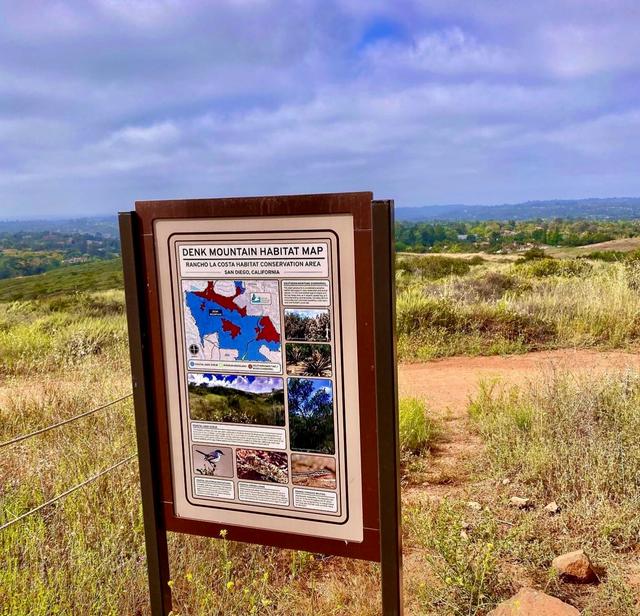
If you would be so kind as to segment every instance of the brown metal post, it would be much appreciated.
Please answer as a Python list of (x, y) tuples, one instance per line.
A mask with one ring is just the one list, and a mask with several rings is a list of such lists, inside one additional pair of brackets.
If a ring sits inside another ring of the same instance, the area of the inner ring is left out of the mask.
[(395, 336), (395, 251), (393, 201), (373, 201), (373, 263), (374, 281), (376, 382), (379, 474), (382, 598), (382, 616), (403, 616), (402, 588), (402, 560), (401, 507), (399, 483), (399, 454), (397, 372)]
[(149, 363), (146, 346), (147, 335), (147, 320), (144, 298), (144, 281), (141, 274), (141, 261), (139, 251), (135, 212), (120, 212), (119, 221), (129, 340), (139, 467), (151, 609), (152, 616), (167, 616), (171, 610), (171, 594), (169, 586), (169, 563), (166, 530), (164, 524), (161, 504), (160, 489), (153, 468), (155, 453), (153, 449), (154, 438), (151, 432), (154, 424), (150, 416), (153, 408), (149, 383)]

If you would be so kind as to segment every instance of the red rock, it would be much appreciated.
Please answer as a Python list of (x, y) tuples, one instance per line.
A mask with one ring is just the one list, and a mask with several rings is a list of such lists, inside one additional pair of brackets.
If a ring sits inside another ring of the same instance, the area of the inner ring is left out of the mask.
[(523, 588), (513, 597), (497, 606), (488, 616), (579, 616), (579, 611), (575, 608), (561, 601), (542, 592), (527, 588)]
[(598, 581), (598, 577), (594, 570), (588, 557), (582, 549), (574, 552), (567, 553), (557, 557), (552, 562), (552, 566), (557, 572), (561, 580), (576, 583), (590, 583)]

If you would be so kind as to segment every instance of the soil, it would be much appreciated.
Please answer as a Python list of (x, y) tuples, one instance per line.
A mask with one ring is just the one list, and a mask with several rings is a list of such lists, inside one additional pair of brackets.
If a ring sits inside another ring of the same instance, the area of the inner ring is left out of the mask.
[(399, 368), (400, 396), (413, 396), (425, 399), (432, 416), (440, 420), (444, 428), (444, 438), (436, 445), (429, 463), (430, 469), (425, 479), (405, 492), (405, 498), (442, 498), (447, 495), (473, 499), (475, 493), (482, 490), (481, 486), (470, 482), (472, 468), (482, 451), (481, 441), (471, 428), (467, 411), (469, 403), (477, 392), (481, 381), (496, 381), (504, 385), (523, 385), (551, 371), (568, 370), (575, 372), (603, 373), (609, 370), (630, 367), (640, 368), (640, 354), (619, 351), (601, 352), (583, 349), (567, 349), (563, 350), (536, 352), (520, 355), (480, 357), (455, 357), (418, 364), (402, 364)]
[[(603, 352), (579, 349), (529, 353), (524, 355), (479, 357), (455, 357), (418, 364), (402, 364), (399, 369), (400, 395), (420, 397), (426, 400), (431, 415), (439, 420), (443, 427), (443, 434), (426, 460), (422, 471), (414, 469), (403, 480), (402, 495), (403, 507), (419, 506), (426, 503), (438, 502), (445, 498), (468, 503), (469, 507), (490, 506), (501, 524), (511, 524), (507, 520), (513, 511), (504, 505), (514, 488), (505, 478), (488, 476), (483, 464), (483, 444), (471, 425), (468, 416), (468, 403), (477, 393), (480, 382), (497, 380), (505, 386), (522, 385), (551, 371), (566, 371), (595, 374), (632, 367), (640, 370), (640, 354), (619, 351)], [(548, 571), (532, 572), (513, 564), (503, 563), (515, 591), (521, 587), (544, 587), (548, 580)], [(410, 579), (425, 569), (421, 551), (404, 547), (405, 578)], [(564, 588), (566, 596), (560, 597), (579, 607), (584, 605), (587, 598), (597, 591), (597, 586)], [(640, 569), (632, 555), (619, 565), (630, 572), (628, 582), (640, 604)]]
[(561, 370), (600, 372), (631, 366), (640, 369), (640, 354), (619, 351), (603, 352), (581, 349), (534, 352), (521, 355), (481, 357), (456, 357), (417, 364), (402, 364), (399, 369), (400, 395), (422, 397), (426, 399), (432, 411), (441, 414), (447, 411), (454, 415), (466, 415), (466, 409), (469, 401), (477, 391), (479, 383), (483, 380), (497, 379), (506, 384), (522, 384), (533, 378), (542, 371)]

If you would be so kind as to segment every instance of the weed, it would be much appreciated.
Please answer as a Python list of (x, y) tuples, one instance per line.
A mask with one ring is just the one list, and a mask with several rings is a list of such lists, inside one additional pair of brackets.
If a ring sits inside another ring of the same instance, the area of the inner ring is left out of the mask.
[[(430, 280), (437, 280), (452, 275), (464, 275), (470, 272), (472, 262), (457, 258), (438, 256), (403, 256), (397, 260), (396, 270), (402, 272), (406, 272), (415, 276)], [(478, 264), (477, 260), (472, 263)]]
[(640, 499), (640, 449), (637, 445), (637, 435), (640, 430), (640, 374), (630, 371), (619, 374), (613, 373), (596, 378), (592, 376), (578, 378), (569, 374), (553, 373), (524, 389), (512, 388), (506, 390), (495, 385), (484, 385), (470, 407), (471, 416), (485, 441), (490, 462), (495, 472), (508, 474), (528, 485), (531, 492), (541, 503), (555, 500), (568, 506), (572, 512), (574, 525), (588, 524), (600, 539), (622, 550), (635, 545), (640, 534), (640, 520), (632, 513)]
[(400, 448), (403, 452), (417, 455), (425, 451), (432, 446), (440, 434), (440, 429), (437, 423), (432, 419), (427, 416), (427, 410), (425, 401), (417, 398), (404, 398), (400, 400), (399, 417)]

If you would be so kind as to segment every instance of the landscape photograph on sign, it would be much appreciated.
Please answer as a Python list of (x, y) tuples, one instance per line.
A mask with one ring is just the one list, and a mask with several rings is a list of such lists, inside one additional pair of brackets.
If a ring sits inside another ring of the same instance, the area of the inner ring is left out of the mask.
[(187, 280), (182, 283), (184, 304), (187, 359), (217, 362), (266, 362), (281, 364), (281, 332), (278, 282), (273, 280), (257, 281), (227, 280)]
[(198, 475), (222, 477), (233, 477), (234, 461), (233, 450), (228, 447), (205, 445), (193, 445), (192, 450), (194, 472)]
[(317, 488), (336, 489), (336, 460), (332, 457), (315, 455), (299, 454), (292, 454), (291, 461), (292, 483), (298, 486), (303, 486)]
[(288, 483), (288, 462), (287, 453), (262, 450), (246, 449), (236, 449), (236, 470), (238, 479), (251, 480), (285, 484)]
[(333, 404), (333, 389), (332, 382), (327, 379), (289, 378), (287, 382), (287, 391), (290, 437), (290, 446), (291, 450), (331, 454), (335, 453), (334, 421)]
[(291, 375), (301, 376), (330, 377), (332, 374), (332, 366), (331, 345), (325, 344), (286, 343), (286, 365), (287, 373)]
[(285, 309), (284, 313), (285, 329), (285, 339), (293, 341), (327, 342), (331, 340), (331, 331), (329, 310), (325, 309)]
[(283, 378), (246, 375), (229, 375), (202, 373), (188, 373), (188, 384), (189, 412), (192, 420), (227, 423), (252, 424), (270, 426), (285, 426), (284, 389)]

